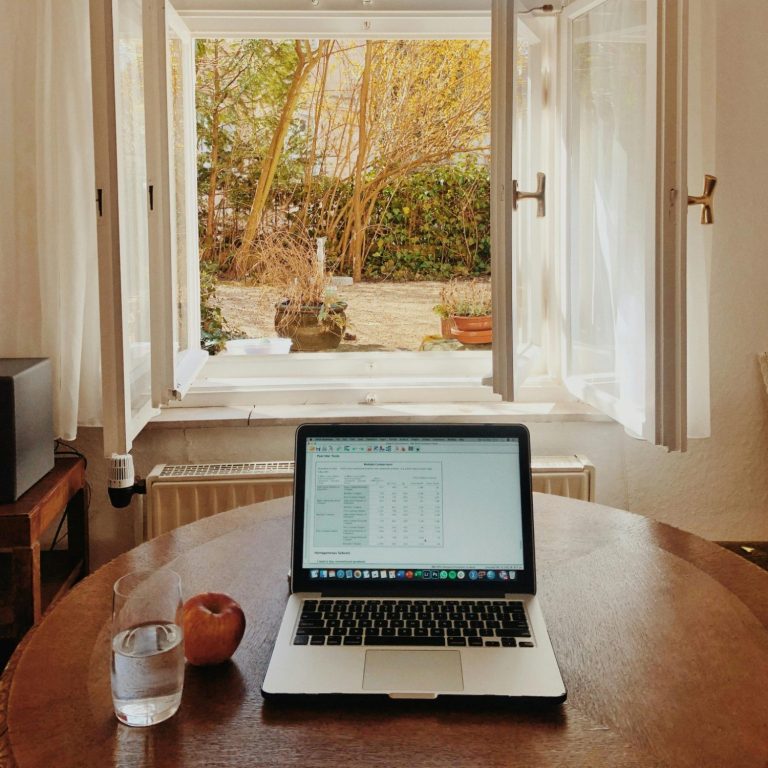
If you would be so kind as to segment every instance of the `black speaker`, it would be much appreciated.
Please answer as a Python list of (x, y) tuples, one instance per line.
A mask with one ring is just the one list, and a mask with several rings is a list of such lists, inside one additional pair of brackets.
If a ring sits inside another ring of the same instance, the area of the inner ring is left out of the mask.
[(54, 467), (54, 445), (52, 403), (52, 371), (49, 359), (27, 358), (0, 359), (0, 503), (11, 503), (15, 501)]

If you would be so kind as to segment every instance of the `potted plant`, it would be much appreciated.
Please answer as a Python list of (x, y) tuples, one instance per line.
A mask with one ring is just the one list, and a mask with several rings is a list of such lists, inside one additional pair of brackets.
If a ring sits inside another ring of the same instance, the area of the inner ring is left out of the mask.
[[(492, 323), (490, 282), (478, 280), (461, 281), (452, 280), (441, 289), (441, 302), (433, 308), (441, 316), (441, 327), (444, 337), (455, 338), (463, 344), (487, 344), (492, 342)], [(450, 323), (449, 336), (446, 335), (446, 319)]]
[[(451, 319), (452, 309), (449, 305), (441, 302), (433, 307), (433, 311), (440, 317), (440, 332), (443, 339), (453, 339), (454, 337), (452, 332), (454, 327)], [(444, 288), (441, 294), (444, 292)]]
[(280, 288), (283, 297), (275, 304), (275, 328), (278, 336), (291, 339), (293, 351), (316, 351), (336, 349), (339, 345), (346, 327), (346, 303), (338, 296), (330, 274), (325, 271), (322, 260), (318, 259), (317, 248), (313, 239), (303, 234), (276, 231), (263, 236), (255, 246), (256, 256), (254, 262), (257, 266), (260, 282)]

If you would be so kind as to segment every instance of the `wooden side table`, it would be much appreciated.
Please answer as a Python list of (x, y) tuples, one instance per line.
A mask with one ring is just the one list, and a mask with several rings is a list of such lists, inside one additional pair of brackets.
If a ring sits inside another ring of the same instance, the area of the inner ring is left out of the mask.
[[(43, 612), (82, 576), (88, 574), (88, 523), (85, 499), (85, 463), (82, 458), (57, 458), (53, 469), (14, 503), (0, 505), (0, 638), (18, 640), (28, 629), (39, 621)], [(40, 552), (40, 536), (57, 520), (63, 511), (67, 517), (68, 549)]]

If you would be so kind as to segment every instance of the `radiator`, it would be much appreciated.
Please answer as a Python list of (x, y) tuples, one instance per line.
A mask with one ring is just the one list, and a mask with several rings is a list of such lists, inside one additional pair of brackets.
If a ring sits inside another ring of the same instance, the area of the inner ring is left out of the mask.
[(532, 485), (534, 491), (567, 497), (591, 502), (595, 502), (595, 467), (586, 456), (580, 455), (572, 456), (544, 456), (532, 457)]
[[(162, 464), (155, 467), (148, 476), (143, 536), (147, 540), (180, 526), (213, 514), (249, 504), (290, 495), (293, 489), (293, 461), (179, 465)], [(583, 456), (542, 456), (532, 458), (533, 490), (590, 501), (595, 499), (595, 467)]]
[(163, 464), (155, 466), (147, 478), (147, 494), (145, 502), (144, 539), (148, 540), (177, 527), (220, 512), (253, 503), (292, 495), (294, 461), (219, 464), (173, 465)]

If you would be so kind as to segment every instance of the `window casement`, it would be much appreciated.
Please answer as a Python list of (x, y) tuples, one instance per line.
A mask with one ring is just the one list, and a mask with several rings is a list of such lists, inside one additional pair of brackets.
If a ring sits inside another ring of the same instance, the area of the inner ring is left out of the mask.
[[(196, 190), (195, 192), (194, 37), (490, 37), (492, 58), (491, 289), (494, 303), (493, 353), (454, 353), (454, 400), (475, 397), (471, 384), (492, 368), (492, 387), (473, 388), (482, 398), (529, 399), (531, 381), (562, 382), (573, 393), (650, 441), (677, 450), (685, 446), (685, 29), (687, 0), (574, 0), (558, 13), (541, 13), (531, 0), (378, 0), (374, 7), (355, 0), (178, 0), (176, 10), (163, 0), (91, 0), (101, 308), (105, 453), (124, 452), (157, 408), (190, 393), (183, 402), (256, 402), (251, 388), (288, 393), (301, 376), (336, 402), (372, 390), (370, 370), (401, 368), (419, 398), (449, 399), (445, 388), (430, 388), (451, 365), (445, 353), (403, 353), (379, 362), (353, 359), (366, 353), (320, 355), (312, 359), (256, 361), (270, 370), (250, 368), (248, 360), (207, 360), (199, 350)], [(617, 85), (610, 119), (596, 112), (596, 92), (589, 90), (600, 77), (610, 86), (611, 55), (635, 78), (642, 62), (642, 112), (623, 110)], [(519, 189), (533, 191), (539, 173), (546, 175), (546, 218), (538, 218), (536, 203), (524, 200), (515, 208), (512, 194), (514, 179)], [(643, 138), (611, 132), (614, 168), (596, 152), (609, 133), (629, 120), (642, 120)], [(627, 267), (622, 259), (631, 243), (636, 266)], [(368, 378), (345, 377), (343, 370), (368, 370)], [(408, 393), (391, 385), (390, 398), (408, 398)], [(641, 357), (641, 365), (626, 366), (627, 354)], [(284, 366), (300, 362), (301, 372), (291, 375)], [(639, 334), (622, 334), (629, 319)]]
[(687, 0), (658, 3), (633, 0), (576, 0), (565, 7), (560, 20), (559, 57), (561, 152), (559, 175), (561, 219), (559, 247), (565, 272), (562, 306), (566, 326), (562, 365), (563, 379), (572, 393), (621, 422), (631, 434), (672, 449), (685, 449), (687, 435), (686, 380), (687, 60)]
[(152, 332), (152, 400), (155, 407), (182, 398), (207, 359), (207, 355), (200, 347), (200, 290), (196, 172), (196, 132), (194, 42), (187, 26), (170, 5), (160, 0), (144, 2), (144, 25), (145, 57), (152, 75), (145, 79), (148, 184), (150, 251), (152, 261), (151, 310)]

